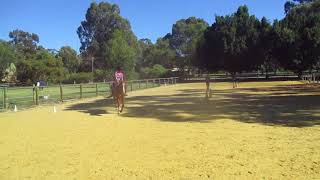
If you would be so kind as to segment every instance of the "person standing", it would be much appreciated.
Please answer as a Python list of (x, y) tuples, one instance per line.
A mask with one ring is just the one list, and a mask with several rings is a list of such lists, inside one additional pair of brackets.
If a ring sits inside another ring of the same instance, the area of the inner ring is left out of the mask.
[(205, 79), (206, 87), (206, 97), (210, 97), (211, 92), (210, 91), (210, 74), (207, 74)]

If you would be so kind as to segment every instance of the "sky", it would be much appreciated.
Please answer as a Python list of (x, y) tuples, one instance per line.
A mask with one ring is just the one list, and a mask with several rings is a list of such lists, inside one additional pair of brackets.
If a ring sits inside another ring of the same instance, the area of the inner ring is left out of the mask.
[[(280, 19), (284, 17), (284, 13), (283, 6), (286, 0), (108, 0), (108, 2), (120, 5), (121, 15), (129, 20), (133, 31), (138, 38), (149, 38), (154, 42), (159, 38), (171, 32), (172, 25), (179, 19), (185, 19), (191, 16), (204, 19), (211, 25), (214, 21), (215, 15), (226, 15), (235, 12), (240, 5), (248, 5), (250, 14), (254, 14), (260, 19), (264, 16), (268, 18), (271, 22), (275, 19)], [(80, 42), (76, 32), (77, 29), (80, 25), (81, 21), (85, 20), (85, 14), (91, 2), (101, 2), (90, 0), (0, 0), (0, 39), (9, 40), (8, 35), (10, 31), (17, 29), (38, 34), (40, 39), (39, 44), (49, 49), (59, 49), (63, 46), (67, 45), (79, 51), (80, 46)]]

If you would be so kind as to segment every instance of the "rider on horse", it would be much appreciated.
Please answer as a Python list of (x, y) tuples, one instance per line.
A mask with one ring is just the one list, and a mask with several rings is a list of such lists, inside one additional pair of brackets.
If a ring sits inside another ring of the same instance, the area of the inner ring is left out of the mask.
[(125, 75), (120, 66), (118, 66), (115, 73), (114, 74), (114, 81), (111, 88), (111, 95), (108, 97), (112, 97), (113, 95), (113, 94), (115, 87), (116, 87), (122, 83), (123, 91), (124, 95), (126, 96), (125, 80)]

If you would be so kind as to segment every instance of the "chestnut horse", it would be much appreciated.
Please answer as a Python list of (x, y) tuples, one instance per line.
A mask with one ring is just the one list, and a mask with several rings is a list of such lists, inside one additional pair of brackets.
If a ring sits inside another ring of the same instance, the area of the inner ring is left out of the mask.
[(113, 98), (115, 102), (118, 113), (119, 114), (123, 111), (124, 105), (125, 100), (124, 99), (125, 95), (123, 89), (123, 82), (121, 81), (119, 82), (117, 82), (113, 83), (112, 91)]

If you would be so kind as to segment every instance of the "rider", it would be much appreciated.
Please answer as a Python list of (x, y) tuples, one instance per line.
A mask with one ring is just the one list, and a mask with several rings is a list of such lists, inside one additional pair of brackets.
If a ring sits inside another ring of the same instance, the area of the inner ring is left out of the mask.
[[(114, 78), (113, 76), (114, 80), (112, 89), (113, 88), (115, 87), (115, 84), (118, 84), (122, 82), (123, 88), (123, 92), (125, 95), (126, 96), (127, 96), (126, 92), (125, 83), (125, 75), (120, 66), (119, 65), (116, 69), (115, 73), (114, 74)], [(112, 95), (111, 93), (110, 98)], [(113, 92), (112, 90), (111, 92)]]

